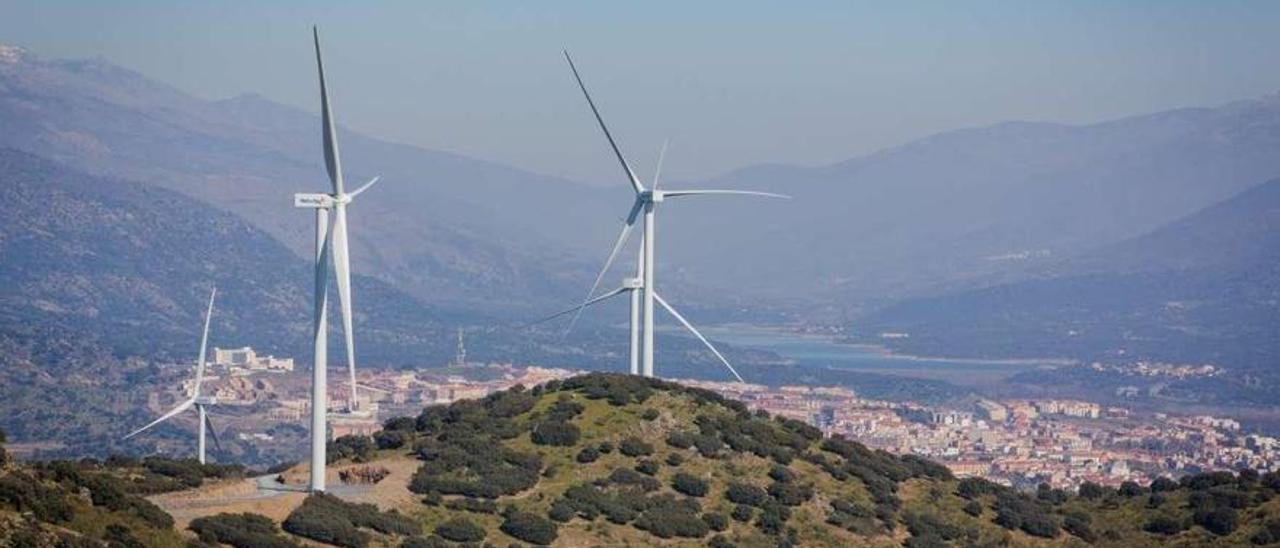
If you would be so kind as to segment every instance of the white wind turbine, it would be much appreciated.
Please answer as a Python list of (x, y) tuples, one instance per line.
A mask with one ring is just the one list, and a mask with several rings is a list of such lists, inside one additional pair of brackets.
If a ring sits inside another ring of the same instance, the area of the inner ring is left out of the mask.
[(221, 448), (216, 435), (206, 411), (206, 407), (218, 404), (214, 396), (201, 396), (201, 390), (205, 367), (208, 336), (216, 289), (214, 288), (210, 296), (202, 334), (192, 397), (177, 406), (154, 421), (124, 437), (125, 441), (193, 407), (197, 409), (199, 417), (198, 436), (198, 459), (201, 464), (206, 463), (206, 433), (212, 436), (216, 449), (220, 452)]
[[(310, 490), (324, 491), (327, 396), (327, 311), (328, 263), (331, 252), (336, 278), (344, 331), (350, 390), (348, 411), (354, 412), (358, 407), (352, 322), (352, 300), (350, 288), (350, 264), (345, 206), (378, 181), (375, 177), (354, 191), (347, 194), (345, 189), (336, 135), (336, 129), (326, 84), (317, 29), (313, 26), (313, 32), (321, 92), (323, 145), (326, 167), (333, 189), (332, 193), (295, 193), (295, 207), (316, 209), (316, 253), (314, 311), (314, 358), (312, 384), (311, 449), (311, 469)], [(332, 227), (329, 222), (329, 213), (332, 209), (334, 216)]]
[[(655, 284), (656, 265), (654, 256), (656, 207), (668, 198), (702, 195), (747, 195), (783, 198), (788, 196), (764, 192), (733, 190), (659, 190), (658, 185), (662, 162), (665, 155), (665, 143), (659, 158), (651, 188), (645, 187), (628, 164), (602, 118), (567, 50), (564, 55), (600, 127), (625, 173), (635, 195), (630, 211), (604, 266), (593, 283), (584, 302), (572, 308), (543, 319), (543, 321), (572, 312), (574, 316), (567, 329), (572, 329), (582, 309), (622, 293), (629, 293), (631, 305), (630, 324), (630, 373), (650, 377), (654, 375), (654, 303), (660, 305), (709, 349), (740, 383), (744, 381), (725, 357), (682, 315), (657, 292)], [(594, 295), (601, 281), (627, 240), (641, 211), (644, 215), (643, 231), (637, 264), (637, 276), (625, 279), (621, 287), (599, 296)]]

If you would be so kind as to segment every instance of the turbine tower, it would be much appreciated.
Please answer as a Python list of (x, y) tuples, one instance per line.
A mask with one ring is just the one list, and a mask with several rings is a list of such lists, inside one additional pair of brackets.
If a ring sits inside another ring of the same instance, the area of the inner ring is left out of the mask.
[[(314, 357), (312, 382), (311, 451), (311, 468), (310, 491), (324, 491), (327, 397), (327, 313), (328, 263), (331, 256), (335, 272), (344, 332), (350, 393), (347, 412), (355, 412), (358, 406), (352, 321), (352, 300), (350, 284), (350, 262), (346, 215), (346, 205), (379, 180), (375, 177), (354, 191), (346, 193), (336, 135), (336, 129), (325, 78), (317, 29), (313, 26), (313, 33), (320, 87), (323, 145), (326, 168), (332, 187), (332, 193), (295, 193), (295, 207), (316, 209), (315, 288), (313, 321)], [(330, 211), (334, 216), (330, 225)]]
[(221, 448), (214, 430), (207, 413), (206, 407), (218, 404), (214, 396), (201, 396), (201, 390), (206, 360), (207, 342), (216, 289), (214, 288), (210, 296), (206, 313), (197, 364), (196, 375), (192, 397), (177, 406), (154, 421), (139, 429), (127, 435), (123, 439), (127, 440), (189, 409), (194, 406), (198, 412), (198, 459), (201, 464), (206, 464), (206, 434), (212, 435), (216, 450), (221, 452)]
[[(643, 185), (626, 160), (603, 120), (567, 50), (564, 55), (584, 96), (623, 170), (635, 195), (631, 208), (604, 266), (593, 283), (584, 301), (577, 306), (540, 320), (543, 321), (572, 312), (574, 316), (567, 329), (571, 330), (582, 310), (587, 307), (622, 293), (629, 293), (631, 305), (630, 324), (630, 373), (650, 377), (654, 376), (654, 308), (656, 304), (667, 310), (676, 320), (708, 348), (740, 383), (743, 379), (724, 356), (682, 315), (658, 293), (655, 283), (656, 269), (655, 254), (656, 208), (668, 198), (704, 195), (746, 195), (783, 198), (788, 196), (764, 192), (733, 190), (659, 190), (658, 185), (666, 148), (664, 143), (650, 188)], [(635, 278), (625, 278), (621, 287), (599, 296), (595, 295), (601, 281), (627, 241), (634, 225), (643, 212), (643, 228)]]

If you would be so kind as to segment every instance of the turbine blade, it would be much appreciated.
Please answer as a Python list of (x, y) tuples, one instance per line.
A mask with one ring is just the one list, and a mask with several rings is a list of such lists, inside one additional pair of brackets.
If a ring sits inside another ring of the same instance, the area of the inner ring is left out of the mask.
[(616, 289), (607, 293), (590, 299), (585, 302), (579, 304), (520, 326), (521, 329), (526, 328), (543, 323), (570, 313), (579, 311), (584, 308), (588, 307), (627, 291), (630, 289), (622, 286)]
[(218, 453), (222, 453), (222, 449), (215, 429), (207, 412), (205, 415), (205, 420), (207, 428), (207, 431), (212, 439), (215, 449)]
[(203, 379), (206, 362), (207, 346), (211, 317), (217, 290), (215, 286), (211, 292), (205, 317), (203, 332), (200, 345), (200, 352), (198, 357), (194, 395), (199, 396)]
[(313, 27), (313, 35), (314, 39), (321, 94), (322, 112), (322, 124), (324, 151), (327, 172), (333, 185), (334, 193), (338, 195), (343, 195), (343, 179), (336, 135), (336, 129), (331, 107), (323, 65), (317, 27)]
[(658, 190), (660, 176), (666, 153), (669, 143), (669, 139), (665, 139), (662, 145), (655, 169), (655, 171), (651, 185), (654, 190)]
[[(617, 255), (626, 242), (638, 216), (643, 207), (643, 202), (637, 197), (606, 262), (594, 281), (584, 302), (588, 301), (592, 298)], [(562, 339), (571, 332), (577, 321), (585, 304), (576, 308), (574, 315), (562, 335)]]
[(353, 408), (356, 404), (354, 383), (355, 367), (351, 288), (350, 283), (350, 265), (345, 205), (338, 205), (335, 209), (335, 218), (333, 226), (333, 260), (341, 312), (351, 395), (349, 407)]
[(350, 198), (354, 198), (372, 186), (380, 180), (380, 176), (375, 176), (370, 180), (360, 187), (348, 195)]
[(123, 439), (127, 440), (157, 425), (190, 408), (194, 405), (196, 400), (193, 398), (183, 402), (165, 414), (145, 426), (126, 435)]
[(577, 82), (590, 106), (599, 125), (604, 133), (624, 170), (634, 190), (637, 194), (644, 191), (644, 187), (640, 182), (622, 154), (616, 142), (605, 124), (599, 111), (587, 90), (580, 75), (567, 50), (563, 52), (569, 64)]
[(687, 329), (701, 341), (728, 369), (739, 382), (746, 383), (736, 370), (722, 354), (686, 319), (656, 292), (653, 295), (657, 302), (673, 316)]
[(747, 195), (786, 199), (790, 199), (791, 196), (781, 194), (766, 192), (738, 190), (706, 190), (693, 189), (689, 190), (680, 190), (662, 191), (663, 197), (672, 197), (702, 195)]

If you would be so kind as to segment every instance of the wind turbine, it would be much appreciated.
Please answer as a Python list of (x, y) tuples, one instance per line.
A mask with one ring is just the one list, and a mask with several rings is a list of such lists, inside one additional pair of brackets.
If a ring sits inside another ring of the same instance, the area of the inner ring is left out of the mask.
[[(568, 52), (564, 51), (564, 55), (584, 96), (623, 170), (635, 195), (631, 208), (604, 266), (593, 283), (584, 301), (577, 306), (543, 319), (543, 321), (572, 312), (574, 316), (567, 329), (571, 329), (583, 309), (617, 295), (629, 293), (631, 303), (630, 326), (630, 373), (654, 377), (654, 303), (665, 309), (684, 327), (705, 345), (740, 383), (744, 381), (725, 357), (692, 324), (658, 293), (655, 283), (656, 267), (654, 252), (656, 227), (655, 216), (657, 207), (668, 198), (704, 195), (747, 195), (780, 198), (788, 198), (784, 195), (755, 191), (704, 189), (680, 190), (660, 190), (658, 186), (662, 163), (665, 156), (666, 144), (662, 149), (651, 187), (645, 187), (628, 163), (603, 120)], [(595, 295), (600, 283), (629, 237), (634, 225), (642, 212), (644, 222), (635, 278), (626, 278), (621, 287), (599, 296)]]
[[(322, 131), (326, 169), (332, 185), (332, 193), (295, 193), (295, 207), (316, 209), (316, 253), (314, 311), (314, 359), (312, 383), (312, 445), (310, 490), (324, 491), (327, 396), (327, 297), (328, 277), (327, 264), (331, 254), (335, 272), (344, 332), (350, 391), (348, 411), (353, 413), (358, 407), (352, 322), (352, 301), (350, 283), (350, 266), (346, 214), (346, 205), (378, 181), (377, 176), (349, 194), (345, 189), (336, 135), (336, 129), (325, 78), (317, 29), (313, 26), (313, 33), (319, 77), (322, 108)], [(334, 216), (332, 226), (329, 221), (330, 210)]]
[(206, 463), (206, 433), (212, 436), (216, 449), (221, 453), (221, 448), (205, 407), (218, 404), (214, 396), (202, 396), (201, 391), (206, 360), (207, 342), (216, 289), (215, 287), (211, 293), (206, 313), (197, 364), (196, 375), (192, 397), (177, 406), (154, 421), (124, 437), (125, 441), (193, 407), (197, 409), (199, 417), (198, 440), (198, 459), (201, 464)]

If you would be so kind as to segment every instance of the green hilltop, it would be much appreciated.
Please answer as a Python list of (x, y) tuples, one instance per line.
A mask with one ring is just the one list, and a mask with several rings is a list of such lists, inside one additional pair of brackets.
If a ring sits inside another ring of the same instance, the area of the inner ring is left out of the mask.
[[(426, 408), (419, 416), (390, 419), (373, 438), (343, 437), (330, 444), (336, 465), (417, 460), (417, 471), (399, 485), (413, 503), (355, 504), (331, 495), (307, 496), (281, 523), (253, 514), (216, 514), (192, 520), (184, 537), (192, 546), (290, 546), (314, 542), (345, 546), (718, 546), (996, 546), (1021, 545), (1184, 546), (1280, 543), (1280, 473), (1208, 473), (1112, 489), (1087, 483), (1078, 494), (1048, 488), (1025, 493), (980, 480), (954, 478), (945, 467), (918, 457), (891, 455), (842, 438), (825, 438), (809, 424), (752, 410), (715, 393), (659, 380), (612, 374), (588, 374), (527, 389), (519, 387), (480, 399)], [(128, 533), (137, 546), (168, 546), (180, 534), (147, 514), (133, 484), (168, 477), (180, 487), (199, 483), (203, 477), (241, 473), (233, 468), (191, 469), (189, 463), (153, 459), (126, 462), (122, 470), (97, 462), (9, 465), (0, 481), (0, 524), (29, 520), (41, 531), (66, 531), (119, 546), (106, 535)], [(74, 500), (70, 518), (43, 515), (13, 500), (14, 477)], [(124, 478), (126, 502), (99, 506), (96, 484), (59, 475), (60, 466), (82, 476)]]

